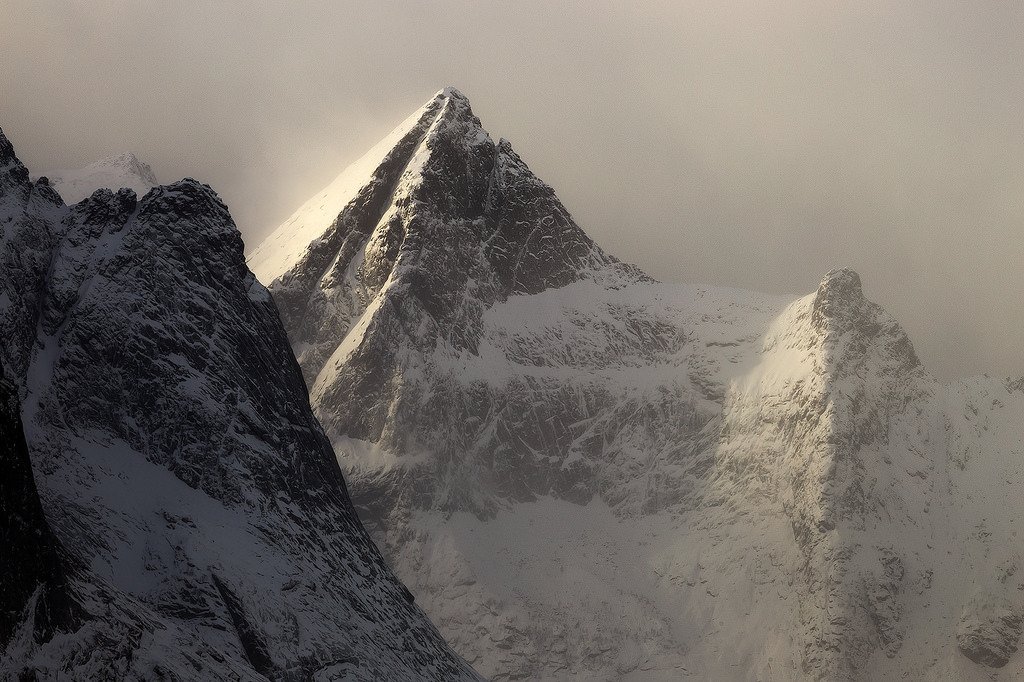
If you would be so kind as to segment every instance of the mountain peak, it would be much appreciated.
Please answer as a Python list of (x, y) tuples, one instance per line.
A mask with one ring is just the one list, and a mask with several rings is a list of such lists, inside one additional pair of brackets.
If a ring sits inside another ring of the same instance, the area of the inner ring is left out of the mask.
[[(335, 257), (342, 242), (366, 238), (378, 228), (383, 229), (400, 212), (413, 211), (422, 216), (437, 211), (444, 222), (465, 221), (478, 224), (477, 243), (483, 242), (488, 259), (504, 262), (503, 284), (511, 289), (559, 286), (575, 278), (568, 273), (586, 270), (593, 264), (615, 261), (604, 255), (575, 223), (550, 188), (534, 175), (506, 141), (495, 143), (473, 112), (468, 97), (451, 86), (443, 88), (380, 142), (304, 205), (252, 252), (249, 262), (254, 273), (268, 285), (283, 277), (294, 279), (306, 271), (324, 271)], [(543, 262), (545, 269), (554, 271), (538, 278), (519, 277), (522, 264)], [(388, 236), (389, 248), (395, 248), (404, 238), (396, 233)], [(348, 251), (339, 262), (350, 262)], [(419, 236), (405, 243), (420, 244)]]
[(883, 365), (891, 368), (895, 374), (910, 372), (920, 368), (920, 361), (907, 334), (896, 320), (880, 306), (864, 297), (860, 276), (850, 268), (842, 268), (829, 271), (821, 281), (811, 304), (811, 324), (834, 344), (844, 337), (849, 343), (843, 344), (839, 352), (833, 350), (832, 361), (834, 366), (845, 365), (848, 359), (859, 364), (872, 348)]
[[(368, 392), (379, 377), (395, 370), (396, 356), (381, 349), (430, 346), (442, 332), (452, 348), (476, 352), (483, 310), (512, 296), (558, 288), (582, 280), (635, 282), (646, 276), (604, 253), (574, 221), (551, 187), (538, 178), (505, 140), (496, 144), (473, 113), (467, 98), (454, 88), (445, 88), (322, 192), (311, 199), (250, 255), (249, 264), (255, 274), (272, 290), (313, 395)], [(389, 401), (380, 398), (375, 404), (381, 408), (348, 431), (376, 440)], [(339, 376), (333, 371), (349, 357), (348, 368), (360, 376)], [(393, 336), (382, 341), (373, 331), (386, 328)], [(346, 429), (332, 414), (325, 426)]]
[(821, 281), (815, 295), (812, 313), (813, 320), (820, 326), (829, 321), (840, 323), (840, 327), (845, 328), (854, 320), (859, 319), (868, 302), (864, 296), (860, 276), (849, 267), (830, 270)]
[(136, 175), (154, 185), (159, 184), (150, 166), (139, 159), (134, 153), (128, 152), (120, 153), (94, 162), (85, 167), (85, 169), (95, 169), (114, 168), (123, 170)]
[(861, 279), (858, 273), (851, 269), (843, 267), (831, 270), (824, 276), (819, 285), (818, 291), (819, 295), (857, 300), (863, 297)]
[(122, 188), (130, 188), (140, 197), (160, 183), (150, 167), (131, 152), (125, 152), (98, 160), (78, 169), (55, 170), (38, 174), (33, 177), (46, 177), (53, 188), (57, 190), (68, 204), (74, 204), (84, 199), (99, 189), (109, 189), (115, 192)]
[(435, 97), (458, 99), (468, 102), (469, 101), (467, 96), (454, 86), (446, 86), (437, 93)]
[(825, 305), (856, 303), (864, 298), (861, 279), (858, 273), (851, 269), (843, 267), (830, 270), (821, 280), (815, 296)]

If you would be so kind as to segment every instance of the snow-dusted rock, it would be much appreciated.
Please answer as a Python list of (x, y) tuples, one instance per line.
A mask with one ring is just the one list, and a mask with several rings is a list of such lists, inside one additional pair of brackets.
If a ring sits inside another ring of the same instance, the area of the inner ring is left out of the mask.
[[(131, 189), (101, 189), (68, 209), (44, 180), (33, 183), (0, 134), (0, 355), (19, 389), (26, 439), (45, 520), (60, 551), (77, 617), (39, 628), (40, 600), (53, 593), (47, 571), (33, 569), (29, 555), (2, 555), (18, 571), (29, 574), (12, 598), (23, 602), (34, 571), (38, 583), (3, 649), (2, 677), (30, 671), (45, 679), (267, 679), (284, 680), (477, 679), (474, 673), (445, 643), (386, 565), (357, 519), (329, 443), (310, 409), (306, 389), (270, 296), (245, 266), (241, 239), (223, 203), (210, 188), (190, 179), (152, 189), (140, 200)], [(41, 552), (49, 541), (38, 522)]]
[(676, 680), (681, 678), (770, 680), (989, 679), (991, 661), (1006, 660), (996, 679), (1024, 676), (1012, 625), (1022, 603), (1015, 521), (1024, 511), (1024, 390), (986, 377), (944, 385), (927, 374), (899, 323), (864, 296), (859, 277), (849, 269), (830, 272), (811, 295), (799, 298), (657, 283), (605, 254), (575, 225), (556, 197), (503, 142), (493, 143), (460, 93), (443, 90), (254, 251), (249, 262), (273, 293), (310, 388), (313, 405), (336, 449), (361, 514), (396, 569), (455, 648), (494, 679)]
[(1019, 609), (1008, 603), (996, 604), (984, 604), (974, 603), (967, 606), (957, 626), (957, 643), (964, 655), (976, 663), (986, 666), (999, 668), (1006, 665), (1019, 646), (1022, 627), (1022, 615)]
[[(319, 411), (328, 432), (405, 450), (436, 439), (441, 447), (451, 446), (450, 426), (460, 429), (459, 440), (476, 439), (490, 410), (484, 395), (466, 398), (460, 385), (427, 395), (416, 377), (432, 378), (406, 368), (410, 359), (441, 363), (436, 372), (452, 376), (451, 358), (477, 356), (485, 323), (484, 312), (493, 304), (514, 295), (585, 280), (619, 285), (644, 279), (640, 272), (604, 254), (575, 224), (549, 188), (532, 175), (506, 141), (496, 145), (481, 127), (461, 92), (445, 89), (388, 137), (396, 145), (382, 154), (378, 149), (356, 165), (371, 169), (361, 183), (350, 181), (351, 169), (331, 186), (344, 185), (345, 194), (328, 188), (272, 235), (249, 258), (255, 273), (274, 282), (273, 290), (316, 403), (340, 407)], [(390, 474), (407, 482), (398, 486), (384, 485), (378, 492), (387, 494), (401, 487), (406, 494), (428, 498), (451, 496), (443, 506), (484, 510), (491, 506), (489, 495), (476, 484), (460, 485), (456, 478), (481, 470), (453, 452), (442, 462), (431, 458), (392, 469)], [(544, 477), (560, 465), (535, 458), (532, 444), (526, 443), (504, 460), (528, 460), (523, 477)], [(499, 476), (491, 481), (513, 495), (534, 495), (521, 481)], [(326, 203), (340, 208), (335, 216), (311, 210)], [(491, 457), (491, 444), (480, 442), (481, 457)], [(568, 476), (563, 485), (571, 488), (578, 480)], [(293, 262), (282, 263), (282, 254), (289, 254)], [(359, 404), (358, 411), (341, 407)]]

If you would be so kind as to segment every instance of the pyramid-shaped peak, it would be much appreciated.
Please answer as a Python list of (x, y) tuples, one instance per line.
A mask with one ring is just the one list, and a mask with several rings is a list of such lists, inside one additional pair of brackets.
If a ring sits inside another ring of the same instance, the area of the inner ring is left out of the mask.
[(449, 86), (437, 92), (433, 98), (424, 105), (423, 109), (439, 108), (438, 121), (466, 120), (474, 128), (483, 130), (480, 120), (474, 115), (469, 98), (456, 88)]
[[(267, 286), (282, 278), (276, 290), (279, 303), (287, 298), (282, 286), (301, 299), (316, 287), (318, 278), (331, 271), (325, 282), (349, 278), (371, 292), (383, 285), (400, 255), (419, 265), (401, 271), (420, 268), (424, 259), (411, 254), (464, 238), (466, 253), (480, 254), (499, 294), (533, 292), (562, 285), (618, 263), (604, 254), (576, 224), (551, 188), (534, 175), (506, 140), (496, 144), (473, 113), (468, 98), (453, 86), (440, 90), (380, 142), (298, 210), (251, 253), (249, 267)], [(454, 279), (466, 275), (461, 271), (448, 274)]]
[(468, 97), (457, 88), (449, 85), (443, 88), (436, 93), (432, 99), (444, 98), (447, 99), (459, 99), (468, 102)]
[(459, 90), (451, 86), (448, 86), (439, 91), (418, 110), (418, 112), (436, 112), (438, 122), (463, 121), (469, 124), (472, 128), (483, 131), (480, 120), (474, 115), (469, 98)]

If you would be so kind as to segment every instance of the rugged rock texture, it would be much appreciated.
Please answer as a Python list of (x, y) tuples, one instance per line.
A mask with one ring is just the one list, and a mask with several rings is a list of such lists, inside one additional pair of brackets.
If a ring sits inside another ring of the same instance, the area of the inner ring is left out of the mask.
[[(884, 542), (891, 533), (878, 531), (879, 524), (897, 527), (918, 510), (908, 509), (903, 490), (892, 483), (901, 479), (899, 468), (908, 464), (920, 470), (933, 470), (937, 463), (922, 457), (892, 462), (887, 437), (897, 428), (910, 398), (924, 405), (931, 399), (928, 383), (905, 332), (880, 308), (864, 298), (857, 273), (843, 269), (827, 274), (814, 295), (789, 306), (764, 338), (760, 367), (737, 383), (727, 397), (718, 452), (721, 475), (714, 484), (724, 497), (780, 505), (790, 522), (800, 557), (800, 667), (806, 674), (834, 679), (851, 679), (875, 651), (894, 656), (901, 645), (905, 559), (901, 548)], [(920, 454), (927, 450), (917, 436), (911, 443)]]
[(601, 252), (572, 221), (551, 190), (533, 176), (504, 140), (494, 145), (459, 93), (446, 89), (297, 213), (251, 255), (252, 267), (274, 294), (311, 390), (313, 404), (338, 452), (361, 515), (422, 604), (459, 651), (494, 679), (963, 679), (1013, 679), (1024, 674), (1016, 649), (1022, 602), (1016, 531), (1024, 483), (1024, 393), (1018, 383), (981, 378), (944, 385), (927, 374), (897, 322), (865, 298), (856, 272), (829, 272), (814, 294), (798, 299), (657, 283)]
[[(485, 437), (487, 413), (523, 407), (492, 402), (487, 395), (466, 396), (459, 385), (448, 391), (419, 383), (407, 363), (440, 349), (440, 364), (463, 354), (478, 355), (487, 307), (516, 294), (531, 293), (581, 280), (604, 281), (617, 285), (644, 280), (642, 273), (604, 254), (572, 220), (551, 189), (534, 176), (505, 140), (494, 144), (460, 92), (450, 89), (441, 92), (388, 137), (395, 146), (372, 152), (356, 165), (369, 173), (353, 182), (349, 171), (297, 212), (249, 258), (255, 273), (270, 281), (316, 404), (337, 406), (317, 414), (329, 432), (399, 450), (438, 447), (438, 456), (391, 472), (403, 482), (384, 482), (369, 495), (389, 495), (398, 490), (421, 499), (421, 504), (486, 511), (494, 506), (481, 481), (457, 483), (480, 469), (469, 460), (498, 458), (498, 467), (523, 467), (521, 474), (490, 478), (500, 494), (532, 499), (531, 482), (549, 479), (560, 465), (536, 459), (534, 446), (551, 435), (539, 432), (507, 454), (505, 444)], [(319, 211), (326, 203), (338, 207), (335, 217)], [(462, 452), (476, 440), (473, 454)], [(443, 366), (435, 371), (452, 374)]]
[(43, 568), (32, 554), (10, 558), (24, 575), (14, 601), (22, 601), (32, 578), (47, 586), (48, 574), (74, 565), (70, 590), (81, 609), (81, 623), (63, 617), (45, 631), (32, 616), (54, 590), (36, 590), (3, 654), (3, 673), (84, 679), (477, 679), (468, 666), (450, 650), (384, 562), (355, 515), (331, 447), (311, 412), (303, 380), (269, 295), (245, 266), (241, 240), (223, 203), (210, 188), (190, 179), (151, 190), (140, 200), (132, 190), (100, 190), (68, 209), (42, 179), (32, 185), (5, 138), (0, 135), (0, 254), (5, 265), (0, 290), (0, 352), (23, 396), (24, 428), (45, 517), (66, 560), (53, 563), (49, 535), (38, 535)]
[(1022, 627), (1022, 617), (1020, 611), (1007, 604), (982, 606), (973, 603), (970, 608), (966, 609), (958, 625), (956, 634), (958, 646), (966, 657), (981, 665), (998, 668), (1006, 665), (1018, 648)]

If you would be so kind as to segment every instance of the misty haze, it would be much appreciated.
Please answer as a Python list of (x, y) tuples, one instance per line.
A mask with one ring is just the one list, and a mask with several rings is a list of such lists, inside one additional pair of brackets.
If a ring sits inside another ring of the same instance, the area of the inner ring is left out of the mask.
[(1024, 364), (1019, 353), (1023, 201), (1024, 9), (1008, 3), (867, 3), (846, 7), (800, 3), (353, 3), (13, 3), (0, 9), (0, 384), (0, 678), (48, 680), (1012, 680), (1024, 677), (1024, 549), (1016, 528), (1024, 507)]

